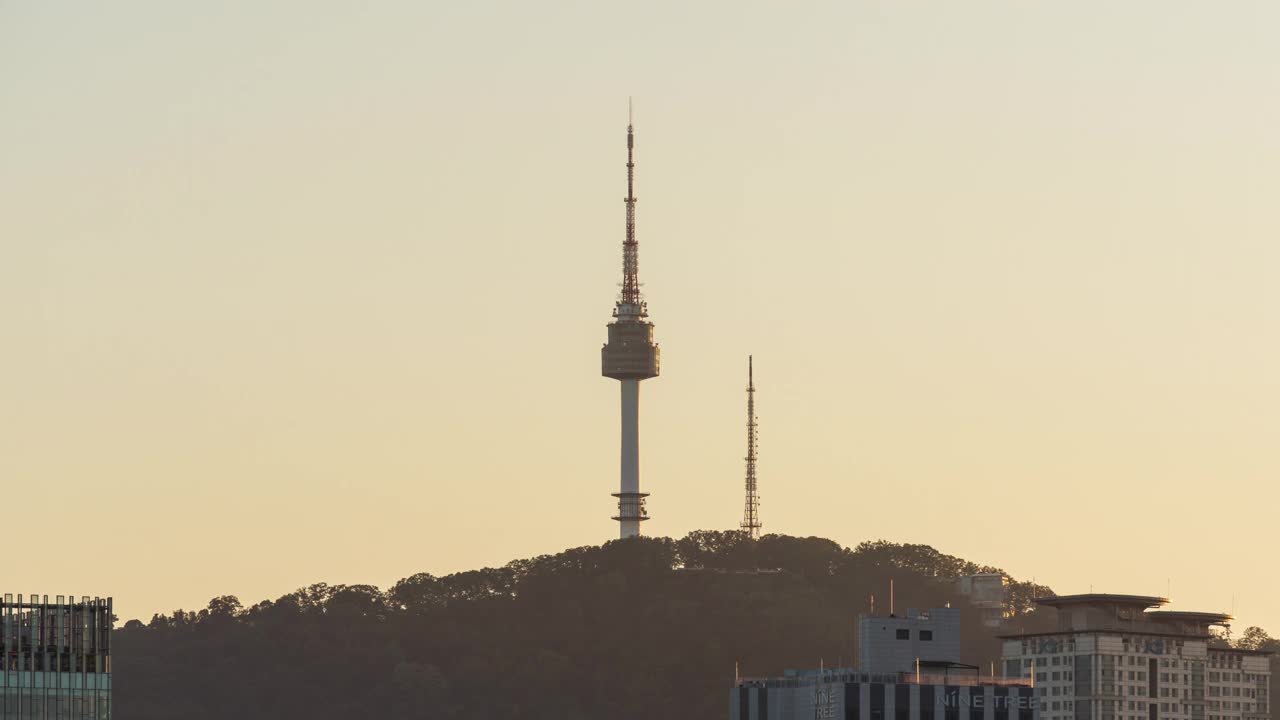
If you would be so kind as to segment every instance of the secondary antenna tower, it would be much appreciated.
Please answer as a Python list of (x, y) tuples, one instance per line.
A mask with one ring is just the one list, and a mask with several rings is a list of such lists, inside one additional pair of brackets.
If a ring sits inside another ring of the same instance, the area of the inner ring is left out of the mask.
[(747, 390), (747, 442), (744, 519), (741, 525), (742, 532), (752, 539), (758, 539), (761, 531), (761, 524), (759, 516), (759, 502), (756, 470), (758, 435), (757, 420), (754, 407), (753, 359), (749, 355), (749, 380)]

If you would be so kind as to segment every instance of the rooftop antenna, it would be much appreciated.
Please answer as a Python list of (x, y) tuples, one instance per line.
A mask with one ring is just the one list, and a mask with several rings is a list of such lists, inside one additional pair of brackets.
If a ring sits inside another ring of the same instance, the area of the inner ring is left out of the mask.
[(747, 443), (744, 518), (741, 525), (742, 532), (750, 539), (758, 539), (761, 531), (761, 524), (759, 516), (759, 501), (757, 490), (756, 466), (758, 433), (754, 408), (753, 358), (749, 354), (749, 381), (747, 389)]

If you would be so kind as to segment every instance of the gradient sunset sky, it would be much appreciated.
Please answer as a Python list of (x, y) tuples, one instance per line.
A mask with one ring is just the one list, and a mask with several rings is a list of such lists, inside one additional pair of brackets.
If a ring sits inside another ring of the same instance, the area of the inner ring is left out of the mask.
[(755, 354), (764, 531), (828, 537), (846, 545), (876, 539), (923, 543), (1068, 592), (1172, 593), (1175, 608), (1231, 611), (1280, 635), (1275, 548), (1280, 469), (1280, 5), (1273, 2), (217, 2), (0, 2), (0, 475), (4, 484), (5, 592), (113, 595), (122, 621), (234, 594), (248, 604), (313, 582), (390, 584), (417, 571), (444, 574), (615, 538), (619, 387), (600, 375), (600, 350), (620, 277), (627, 96), (636, 98), (639, 267), (662, 351), (662, 376), (641, 386), (642, 479), (656, 536), (736, 527), (742, 513), (746, 356)]

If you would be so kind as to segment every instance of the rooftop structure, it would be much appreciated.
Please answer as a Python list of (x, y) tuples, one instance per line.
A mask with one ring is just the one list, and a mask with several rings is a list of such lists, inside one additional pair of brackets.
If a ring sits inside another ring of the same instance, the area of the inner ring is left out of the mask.
[(1231, 615), (1223, 613), (1174, 611), (1149, 611), (1144, 614), (1146, 620), (1168, 626), (1172, 630), (1180, 634), (1193, 635), (1209, 635), (1212, 626), (1228, 627), (1230, 622), (1234, 619)]
[(621, 391), (621, 424), (620, 491), (613, 495), (618, 498), (618, 513), (613, 519), (619, 522), (621, 539), (640, 535), (640, 524), (649, 517), (644, 503), (649, 493), (640, 492), (638, 423), (639, 407), (639, 382), (659, 375), (659, 348), (653, 341), (653, 324), (648, 321), (647, 306), (641, 294), (638, 276), (638, 244), (635, 226), (634, 163), (633, 157), (634, 141), (633, 125), (629, 122), (627, 129), (627, 184), (625, 232), (623, 247), (623, 280), (620, 294), (613, 312), (614, 321), (608, 325), (608, 340), (602, 349), (602, 375), (620, 381)]
[(113, 624), (112, 599), (56, 596), (53, 601), (46, 595), (16, 596), (7, 593), (0, 601), (0, 720), (51, 720), (64, 718), (106, 720), (111, 717), (111, 633)]
[(758, 539), (761, 532), (761, 524), (759, 514), (759, 502), (756, 469), (758, 432), (754, 404), (753, 359), (749, 355), (749, 380), (747, 388), (747, 443), (744, 518), (740, 528), (750, 539)]
[[(1168, 632), (1168, 625), (1172, 622), (1167, 614), (1148, 611), (1169, 604), (1168, 598), (1154, 596), (1089, 593), (1083, 594), (1037, 598), (1033, 601), (1038, 605), (1057, 609), (1058, 630), (1089, 629), (1135, 629), (1161, 622), (1161, 627), (1148, 628), (1154, 632)], [(1200, 634), (1208, 633), (1206, 628)]]
[(1003, 624), (1008, 600), (1008, 579), (1003, 573), (980, 573), (956, 578), (956, 589), (958, 593), (967, 597), (970, 605), (979, 611), (984, 625), (988, 627), (998, 627)]
[(909, 608), (905, 616), (860, 616), (858, 626), (859, 666), (861, 670), (873, 672), (915, 672), (918, 663), (929, 666), (954, 667), (960, 664), (960, 610), (952, 608), (938, 608), (923, 610)]

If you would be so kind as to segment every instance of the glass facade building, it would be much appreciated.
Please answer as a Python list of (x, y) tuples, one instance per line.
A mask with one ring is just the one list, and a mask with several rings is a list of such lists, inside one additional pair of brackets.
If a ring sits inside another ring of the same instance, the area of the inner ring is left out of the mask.
[(0, 602), (0, 680), (0, 720), (109, 720), (111, 716), (111, 661), (110, 644), (113, 619), (111, 599), (56, 596), (53, 601), (46, 595), (16, 596), (7, 593)]

